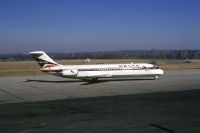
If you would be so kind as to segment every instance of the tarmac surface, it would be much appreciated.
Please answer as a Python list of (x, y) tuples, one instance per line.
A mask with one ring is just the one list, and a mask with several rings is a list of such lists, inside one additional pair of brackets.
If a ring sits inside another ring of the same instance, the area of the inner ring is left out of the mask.
[(85, 82), (80, 80), (74, 79), (66, 79), (49, 75), (41, 76), (19, 77), (0, 77), (0, 104), (7, 103), (23, 102), (52, 100), (63, 99), (82, 98), (104, 96), (125, 95), (132, 94), (153, 93), (157, 92), (176, 91), (198, 89), (200, 89), (200, 70), (199, 69), (195, 70), (186, 70), (166, 71), (164, 76), (163, 76), (158, 80), (150, 80), (153, 78), (139, 79), (101, 79), (97, 82)]
[(62, 133), (95, 133), (134, 133), (132, 132), (141, 133), (200, 133), (200, 70), (175, 70), (173, 71), (166, 71), (165, 75), (158, 80), (140, 79), (131, 79), (127, 80), (123, 79), (107, 80), (103, 79), (96, 83), (89, 83), (78, 80), (66, 79), (59, 78), (52, 76), (11, 77), (0, 77), (0, 132), (5, 133), (53, 133), (57, 132)]

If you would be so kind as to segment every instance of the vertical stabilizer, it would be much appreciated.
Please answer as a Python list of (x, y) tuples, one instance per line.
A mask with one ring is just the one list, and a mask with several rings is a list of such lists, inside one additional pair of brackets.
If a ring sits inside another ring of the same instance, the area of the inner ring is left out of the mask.
[(42, 68), (46, 66), (47, 64), (48, 66), (51, 65), (49, 66), (53, 65), (51, 66), (59, 65), (59, 64), (52, 60), (45, 52), (41, 51), (32, 51), (34, 52), (30, 52), (30, 53), (37, 62), (41, 67)]

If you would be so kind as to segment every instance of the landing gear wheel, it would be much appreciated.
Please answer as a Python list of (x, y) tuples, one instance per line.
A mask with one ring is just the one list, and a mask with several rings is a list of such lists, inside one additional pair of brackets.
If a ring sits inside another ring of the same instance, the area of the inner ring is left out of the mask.
[(92, 81), (98, 81), (98, 78), (92, 78)]
[(159, 78), (157, 74), (155, 77), (155, 80), (158, 80)]

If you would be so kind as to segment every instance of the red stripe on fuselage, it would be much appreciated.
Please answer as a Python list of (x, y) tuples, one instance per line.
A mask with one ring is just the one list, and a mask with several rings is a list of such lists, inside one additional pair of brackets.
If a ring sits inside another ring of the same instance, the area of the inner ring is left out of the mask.
[(43, 68), (48, 68), (58, 66), (57, 64), (46, 64), (41, 68), (45, 69)]

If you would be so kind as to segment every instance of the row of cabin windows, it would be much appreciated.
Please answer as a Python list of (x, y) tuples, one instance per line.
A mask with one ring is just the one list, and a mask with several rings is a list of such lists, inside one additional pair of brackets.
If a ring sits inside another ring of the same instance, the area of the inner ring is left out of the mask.
[(148, 68), (140, 67), (136, 67), (134, 68), (101, 68), (87, 69), (78, 69), (78, 71), (110, 71), (123, 70), (139, 70), (152, 69), (156, 69), (154, 68)]

